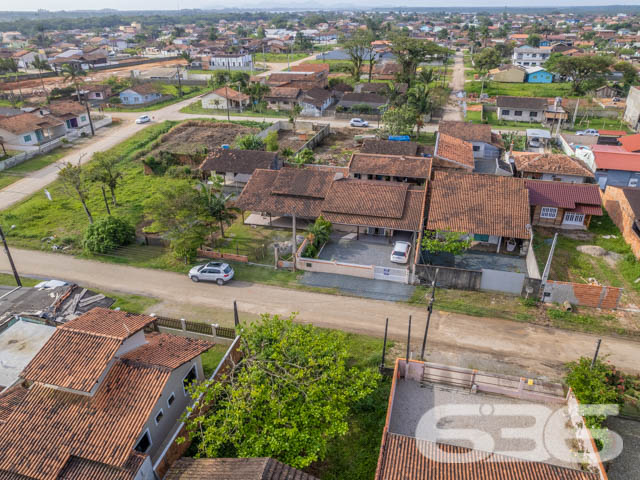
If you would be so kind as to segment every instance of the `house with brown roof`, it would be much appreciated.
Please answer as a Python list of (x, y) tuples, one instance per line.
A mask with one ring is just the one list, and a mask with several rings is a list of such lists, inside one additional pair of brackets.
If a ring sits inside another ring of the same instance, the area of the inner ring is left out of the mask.
[(597, 184), (568, 183), (556, 181), (534, 180), (524, 180), (525, 185), (529, 193), (529, 200), (531, 207), (532, 224), (550, 227), (568, 229), (587, 229), (593, 215), (601, 216), (602, 212), (600, 190)]
[(411, 183), (417, 185), (423, 185), (430, 179), (432, 162), (430, 158), (416, 156), (386, 155), (359, 153), (354, 153), (351, 158), (348, 166), (350, 177), (356, 179)]
[(155, 317), (99, 308), (94, 309), (58, 327), (53, 334), (22, 372), (20, 380), (0, 395), (0, 478), (50, 480), (61, 479), (126, 479), (155, 478), (154, 467), (166, 452), (167, 440), (171, 440), (181, 426), (181, 415), (192, 401), (186, 386), (204, 378), (200, 355), (211, 347), (211, 343), (203, 340), (158, 333), (154, 325)]
[(60, 120), (64, 121), (67, 131), (72, 131), (89, 125), (89, 118), (85, 106), (76, 101), (55, 101), (39, 109), (39, 113), (44, 116), (48, 115), (52, 115)]
[(522, 178), (545, 180), (572, 183), (591, 183), (595, 181), (595, 175), (581, 160), (562, 154), (531, 152), (521, 152), (513, 151), (509, 153), (509, 158), (514, 170), (514, 176)]
[(301, 115), (306, 116), (318, 117), (323, 115), (326, 110), (331, 106), (334, 100), (332, 92), (326, 89), (315, 87), (306, 91), (305, 91), (297, 103), (302, 107)]
[(430, 146), (425, 146), (416, 142), (408, 141), (396, 141), (373, 138), (365, 138), (359, 152), (365, 154), (393, 155), (414, 156), (419, 156), (424, 153), (427, 154), (433, 154), (433, 147), (429, 148), (424, 148)]
[(436, 143), (434, 151), (434, 158), (452, 163), (459, 168), (473, 170), (475, 166), (473, 147), (471, 143), (444, 133), (438, 132), (436, 139)]
[(207, 158), (200, 164), (199, 168), (204, 178), (208, 178), (213, 174), (224, 176), (224, 184), (242, 185), (246, 184), (256, 169), (266, 169), (277, 170), (281, 168), (282, 163), (278, 157), (277, 152), (272, 152), (223, 148), (216, 148), (208, 153)]
[(66, 127), (63, 121), (50, 115), (42, 115), (38, 113), (23, 113), (9, 117), (0, 117), (0, 135), (3, 139), (5, 146), (24, 149), (28, 147), (41, 145), (57, 138), (64, 136), (66, 132)]
[(271, 87), (269, 92), (264, 97), (264, 101), (266, 101), (269, 109), (280, 111), (288, 111), (293, 109), (297, 105), (302, 93), (301, 89), (298, 87), (293, 87), (285, 86), (283, 87)]
[(372, 93), (362, 93), (348, 92), (343, 95), (338, 105), (338, 109), (346, 111), (361, 111), (365, 108), (373, 113), (378, 112), (380, 108), (388, 103), (387, 98), (378, 94)]
[(202, 107), (209, 109), (221, 109), (225, 110), (228, 108), (235, 111), (241, 111), (250, 104), (250, 97), (243, 93), (235, 90), (229, 87), (221, 87), (213, 91), (202, 97)]
[(497, 109), (497, 114), (498, 120), (516, 121), (534, 123), (542, 123), (545, 119), (545, 113), (548, 104), (546, 98), (532, 97), (520, 97), (498, 96), (496, 101)]
[(603, 205), (610, 217), (619, 229), (627, 243), (631, 248), (636, 258), (640, 260), (640, 189), (624, 187), (607, 186), (602, 197)]
[[(579, 412), (579, 405), (572, 390), (566, 395), (562, 385), (535, 378), (527, 378), (398, 357), (395, 362), (389, 397), (387, 417), (383, 430), (375, 480), (601, 480), (607, 478), (600, 456)], [(559, 443), (552, 447), (540, 447), (545, 440), (530, 432), (545, 430), (545, 438), (558, 439)], [(581, 438), (581, 454), (570, 453), (570, 439)], [(529, 429), (527, 434), (522, 426), (525, 418)], [(507, 430), (523, 434), (504, 435)], [(551, 418), (563, 419), (555, 422)]]

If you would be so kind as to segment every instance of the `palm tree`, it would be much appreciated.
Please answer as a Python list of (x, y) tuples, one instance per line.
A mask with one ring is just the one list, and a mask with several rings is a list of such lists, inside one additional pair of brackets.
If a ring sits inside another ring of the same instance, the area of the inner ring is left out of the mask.
[(408, 105), (416, 112), (417, 118), (416, 125), (418, 138), (420, 134), (420, 129), (424, 122), (423, 120), (424, 116), (432, 112), (433, 104), (431, 97), (431, 91), (426, 84), (418, 83), (407, 92), (408, 100)]
[(222, 190), (222, 177), (213, 174), (208, 182), (201, 181), (195, 186), (200, 193), (200, 197), (203, 205), (210, 218), (218, 223), (223, 239), (225, 235), (224, 228), (225, 225), (230, 225), (237, 216), (238, 209), (229, 205), (229, 201), (233, 195), (231, 194), (225, 194)]
[[(184, 51), (180, 53), (179, 57), (183, 59), (187, 62), (187, 66), (190, 66), (193, 61), (193, 58), (188, 51)], [(182, 97), (181, 75), (180, 74), (180, 65), (177, 65), (178, 81), (179, 96)]]
[(49, 102), (49, 94), (45, 87), (42, 75), (42, 71), (51, 71), (51, 67), (47, 61), (38, 56), (36, 56), (33, 62), (33, 67), (37, 69), (39, 74), (43, 90), (47, 98), (47, 102)]
[[(71, 65), (66, 63), (61, 66), (61, 72), (63, 79), (64, 83), (71, 82), (75, 86), (76, 92), (77, 97), (79, 102), (82, 103), (82, 101), (79, 89), (80, 78), (86, 76), (87, 74), (82, 68), (76, 69)], [(92, 136), (95, 135), (92, 118), (91, 117), (89, 108), (87, 103), (85, 101), (85, 106), (86, 108), (91, 130)]]

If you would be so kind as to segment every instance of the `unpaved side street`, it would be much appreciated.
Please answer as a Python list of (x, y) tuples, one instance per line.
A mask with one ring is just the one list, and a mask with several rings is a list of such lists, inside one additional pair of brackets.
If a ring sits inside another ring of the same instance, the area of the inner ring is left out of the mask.
[[(212, 310), (211, 323), (215, 323), (215, 308), (230, 309), (234, 299), (238, 301), (239, 310), (253, 314), (268, 313), (286, 315), (298, 311), (298, 320), (320, 326), (376, 336), (383, 336), (385, 317), (390, 319), (389, 333), (392, 338), (405, 341), (409, 314), (413, 317), (413, 339), (420, 339), (425, 327), (426, 309), (419, 306), (326, 294), (234, 281), (222, 288), (214, 284), (192, 283), (186, 275), (156, 270), (144, 269), (79, 259), (64, 254), (12, 249), (18, 270), (26, 275), (61, 279), (108, 291), (131, 293), (154, 297), (166, 303), (187, 303)], [(592, 355), (597, 337), (592, 335), (497, 319), (475, 317), (434, 311), (429, 336), (430, 348), (445, 346), (490, 354), (505, 361), (528, 368), (539, 366), (555, 368), (582, 355)], [(638, 357), (640, 343), (625, 338), (604, 337), (601, 353), (610, 355), (610, 360), (619, 367), (629, 372), (640, 372)], [(5, 256), (1, 256), (0, 269), (9, 272), (9, 266)]]

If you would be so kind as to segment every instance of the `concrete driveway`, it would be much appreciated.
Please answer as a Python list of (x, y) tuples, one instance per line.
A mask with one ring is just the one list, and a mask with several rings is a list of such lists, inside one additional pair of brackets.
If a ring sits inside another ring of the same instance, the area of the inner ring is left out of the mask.
[(361, 265), (371, 265), (395, 268), (403, 268), (403, 265), (392, 263), (390, 259), (393, 247), (393, 243), (376, 243), (359, 240), (353, 240), (339, 239), (334, 237), (323, 248), (318, 258), (324, 260), (328, 260)]

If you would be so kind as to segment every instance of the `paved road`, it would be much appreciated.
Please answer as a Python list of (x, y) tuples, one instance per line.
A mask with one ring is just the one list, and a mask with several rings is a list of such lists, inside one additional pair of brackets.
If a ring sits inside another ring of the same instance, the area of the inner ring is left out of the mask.
[[(400, 340), (405, 340), (408, 315), (413, 315), (413, 340), (418, 343), (425, 328), (426, 309), (404, 304), (351, 297), (344, 297), (236, 281), (222, 287), (211, 284), (194, 284), (184, 275), (163, 271), (143, 269), (79, 259), (58, 253), (13, 249), (14, 259), (18, 270), (24, 274), (70, 280), (86, 286), (111, 291), (139, 294), (158, 298), (168, 302), (185, 303), (208, 308), (229, 308), (235, 298), (242, 311), (255, 314), (266, 312), (287, 315), (294, 311), (299, 313), (299, 320), (321, 326), (377, 336), (383, 336), (385, 318), (390, 317), (390, 337)], [(489, 353), (507, 362), (525, 366), (543, 365), (557, 367), (563, 363), (593, 352), (596, 338), (591, 335), (490, 318), (481, 318), (441, 312), (435, 312), (432, 318), (429, 341), (432, 348), (453, 348)], [(638, 351), (640, 343), (620, 338), (604, 337), (601, 353), (610, 355), (610, 360), (619, 367), (631, 372), (639, 372)], [(0, 258), (0, 270), (9, 271), (7, 259), (3, 254)]]

